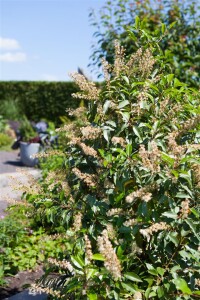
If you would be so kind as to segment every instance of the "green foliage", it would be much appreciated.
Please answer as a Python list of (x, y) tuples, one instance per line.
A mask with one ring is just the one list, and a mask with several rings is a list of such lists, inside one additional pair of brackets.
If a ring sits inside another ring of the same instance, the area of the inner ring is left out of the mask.
[[(127, 58), (119, 44), (115, 44), (115, 66), (108, 66), (110, 76), (105, 72), (107, 81), (99, 92), (99, 97), (89, 102), (88, 111), (88, 120), (83, 128), (71, 135), (71, 140), (66, 149), (56, 158), (59, 162), (57, 171), (54, 163), (49, 164), (48, 175), (44, 180), (40, 194), (26, 195), (27, 199), (35, 208), (37, 217), (54, 232), (64, 230), (68, 239), (67, 250), (63, 256), (65, 264), (50, 265), (48, 271), (38, 284), (42, 288), (53, 288), (50, 292), (53, 299), (112, 299), (156, 299), (177, 299), (175, 300), (199, 298), (200, 260), (199, 250), (200, 242), (199, 176), (200, 168), (199, 150), (200, 126), (200, 102), (198, 91), (190, 88), (169, 71), (168, 54), (160, 48), (158, 41), (161, 37), (156, 38), (140, 27), (140, 20), (133, 29), (133, 33), (137, 32), (139, 45), (144, 45), (135, 52), (133, 57)], [(57, 278), (49, 280), (48, 275), (52, 272), (57, 272)], [(93, 86), (90, 94), (95, 95)], [(90, 93), (87, 84), (85, 92)], [(80, 85), (80, 77), (77, 81)], [(134, 35), (130, 33), (130, 38)]]
[(2, 133), (6, 131), (7, 128), (8, 130), (8, 126), (5, 118), (1, 115), (0, 116), (0, 133)]
[[(5, 99), (3, 96), (3, 90), (4, 90), (2, 82), (0, 82), (1, 87), (2, 89), (0, 93), (1, 94), (0, 101), (0, 109), (2, 116), (3, 114), (4, 119), (11, 120), (20, 120), (22, 113), (21, 109), (20, 108), (19, 101), (17, 98), (15, 99), (10, 98), (10, 94), (9, 96), (10, 91), (8, 89), (8, 94)], [(4, 86), (6, 86), (7, 83), (6, 82)], [(11, 96), (12, 98), (12, 95)]]
[(24, 142), (28, 142), (32, 139), (38, 136), (38, 133), (37, 132), (33, 127), (30, 122), (25, 115), (22, 115), (20, 119), (20, 124), (19, 129), (20, 133), (22, 136), (22, 138)]
[(6, 119), (1, 115), (0, 116), (0, 148), (1, 150), (5, 150), (9, 149), (10, 150), (11, 145), (13, 141), (13, 139), (9, 134), (9, 126)]
[(0, 133), (0, 147), (1, 149), (7, 146), (8, 146), (10, 147), (13, 140), (11, 137), (4, 133)]
[(93, 46), (93, 52), (91, 56), (91, 67), (101, 66), (101, 58), (104, 56), (109, 63), (114, 63), (114, 51), (113, 40), (119, 39), (129, 55), (133, 54), (139, 46), (138, 41), (138, 34), (137, 30), (132, 31), (131, 38), (128, 32), (129, 28), (135, 24), (138, 29), (138, 25), (144, 34), (154, 34), (155, 40), (160, 30), (164, 36), (160, 43), (160, 48), (168, 54), (168, 59), (170, 63), (171, 70), (180, 80), (188, 83), (193, 86), (199, 86), (200, 61), (199, 57), (200, 49), (200, 26), (199, 1), (178, 1), (174, 0), (156, 1), (152, 1), (146, 0), (142, 1), (118, 0), (107, 1), (103, 8), (99, 12), (99, 18), (96, 17), (95, 12), (90, 13), (91, 24), (95, 29), (94, 37), (97, 39)]
[(20, 113), (22, 112), (30, 120), (38, 121), (44, 118), (50, 121), (56, 122), (60, 124), (59, 117), (64, 115), (66, 108), (75, 108), (79, 106), (80, 101), (73, 99), (72, 98), (71, 94), (78, 91), (76, 85), (72, 82), (34, 82), (24, 81), (20, 82), (10, 81), (5, 82), (1, 81), (0, 84), (0, 107), (2, 107), (2, 114), (7, 118), (20, 120)]
[(21, 205), (14, 206), (10, 206), (8, 213), (5, 217), (1, 217), (0, 224), (0, 246), (1, 244), (0, 253), (0, 285), (6, 284), (5, 276), (15, 275), (18, 271), (33, 270), (38, 266), (50, 257), (58, 258), (62, 257), (65, 246), (65, 237), (61, 236), (54, 237), (46, 234), (43, 229), (35, 226), (36, 224), (30, 218), (30, 213), (31, 209)]

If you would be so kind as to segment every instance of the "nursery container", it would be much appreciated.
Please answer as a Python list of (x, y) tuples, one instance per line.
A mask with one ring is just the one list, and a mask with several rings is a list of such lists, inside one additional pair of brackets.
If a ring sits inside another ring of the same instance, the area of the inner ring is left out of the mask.
[(34, 158), (33, 156), (39, 152), (40, 148), (40, 144), (38, 143), (34, 143), (20, 142), (20, 155), (22, 163), (27, 166), (32, 167), (33, 167), (38, 164), (38, 158)]

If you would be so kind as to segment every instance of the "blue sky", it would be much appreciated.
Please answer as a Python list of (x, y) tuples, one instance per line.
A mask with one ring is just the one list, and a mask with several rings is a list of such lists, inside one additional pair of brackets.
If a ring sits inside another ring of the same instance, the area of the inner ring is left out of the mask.
[(99, 9), (105, 4), (106, 0), (0, 0), (0, 80), (33, 80), (64, 81), (71, 80), (68, 75), (70, 72), (77, 71), (78, 67), (82, 68), (87, 76), (92, 80), (96, 80), (95, 74), (87, 67), (91, 53), (91, 45), (94, 38), (92, 36), (94, 32), (95, 28), (90, 25), (89, 18), (89, 9), (92, 8), (98, 13)]

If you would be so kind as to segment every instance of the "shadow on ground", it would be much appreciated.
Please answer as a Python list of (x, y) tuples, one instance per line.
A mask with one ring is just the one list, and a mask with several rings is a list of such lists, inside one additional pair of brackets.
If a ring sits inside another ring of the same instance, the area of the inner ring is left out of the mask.
[(17, 294), (18, 292), (19, 294), (22, 290), (23, 289), (14, 288), (9, 290), (6, 288), (1, 288), (0, 286), (0, 300), (2, 300)]
[(22, 162), (20, 161), (7, 161), (2, 164), (7, 165), (11, 165), (15, 167), (23, 167), (24, 166)]

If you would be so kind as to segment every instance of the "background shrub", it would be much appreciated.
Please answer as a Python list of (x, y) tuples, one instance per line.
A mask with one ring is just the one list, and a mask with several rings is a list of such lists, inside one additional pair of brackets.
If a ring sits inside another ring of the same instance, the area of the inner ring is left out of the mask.
[(9, 119), (13, 119), (20, 120), (20, 116), (24, 113), (29, 120), (38, 121), (41, 119), (45, 119), (56, 123), (61, 124), (59, 117), (63, 116), (67, 108), (73, 108), (79, 107), (80, 101), (72, 98), (71, 94), (78, 91), (78, 89), (74, 82), (40, 82), (16, 81), (4, 81), (6, 82), (0, 81), (0, 106), (2, 115)]
[[(2, 116), (3, 114), (4, 119), (9, 120), (20, 120), (23, 113), (22, 112), (20, 108), (20, 106), (17, 100), (18, 99), (12, 99), (8, 98), (11, 96), (7, 95), (9, 96), (4, 99), (2, 98), (0, 101), (0, 107)], [(1, 81), (0, 83), (1, 85)]]
[(13, 138), (12, 138), (6, 134), (4, 133), (0, 133), (0, 148), (4, 147), (5, 146), (10, 146), (13, 141)]
[[(119, 39), (129, 55), (133, 53), (140, 47), (137, 30), (133, 30), (131, 38), (128, 32), (129, 27), (135, 23), (135, 18), (138, 17), (142, 20), (140, 28), (156, 36), (158, 29), (158, 25), (162, 23), (162, 29), (165, 34), (160, 43), (161, 48), (168, 56), (168, 62), (170, 62), (171, 73), (174, 73), (180, 80), (193, 86), (199, 86), (200, 61), (199, 57), (200, 49), (200, 16), (199, 12), (200, 8), (198, 0), (191, 1), (173, 0), (152, 1), (146, 0), (139, 1), (135, 0), (113, 0), (106, 2), (99, 12), (92, 11), (90, 15), (90, 21), (95, 30), (94, 34), (94, 38), (93, 52), (90, 58), (91, 60), (90, 66), (96, 69), (98, 74), (98, 67), (101, 67), (101, 58), (104, 56), (109, 63), (114, 63), (114, 51), (113, 40)], [(99, 71), (100, 76), (102, 71)]]
[(15, 135), (13, 131), (14, 130), (11, 130), (9, 125), (8, 124), (6, 119), (1, 115), (0, 116), (0, 148), (1, 150), (5, 150), (10, 149), (12, 142), (14, 141)]

